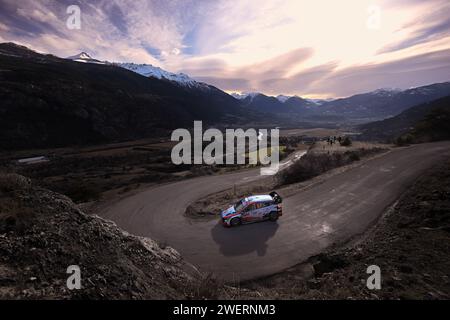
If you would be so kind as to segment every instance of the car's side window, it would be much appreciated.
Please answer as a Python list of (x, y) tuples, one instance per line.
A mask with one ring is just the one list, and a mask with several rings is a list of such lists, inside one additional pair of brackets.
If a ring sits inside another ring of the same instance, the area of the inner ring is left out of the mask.
[(259, 209), (265, 207), (265, 203), (258, 203), (257, 202), (256, 207), (255, 209)]
[(248, 212), (249, 212), (255, 209), (255, 204), (251, 204), (248, 206), (247, 207), (245, 211)]

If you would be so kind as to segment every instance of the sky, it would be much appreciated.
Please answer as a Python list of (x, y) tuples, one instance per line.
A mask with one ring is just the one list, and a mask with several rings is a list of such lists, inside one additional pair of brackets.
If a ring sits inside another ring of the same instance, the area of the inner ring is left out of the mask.
[[(437, 82), (450, 81), (450, 1), (442, 0), (211, 0), (0, 0), (0, 42), (15, 42), (40, 52), (51, 53), (61, 57), (67, 57), (83, 51), (100, 60), (119, 62), (149, 63), (172, 72), (183, 72), (198, 80), (214, 85), (228, 92), (260, 92), (270, 95), (286, 94), (314, 98), (341, 97), (382, 88), (409, 88)], [(73, 4), (80, 8), (80, 29), (69, 28), (67, 22), (74, 21), (73, 11), (67, 11)]]

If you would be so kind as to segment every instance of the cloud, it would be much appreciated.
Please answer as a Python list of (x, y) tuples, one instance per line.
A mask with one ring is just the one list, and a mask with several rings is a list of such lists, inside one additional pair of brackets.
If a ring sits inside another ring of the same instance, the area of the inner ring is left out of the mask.
[(253, 64), (249, 66), (238, 69), (237, 73), (241, 74), (245, 74), (254, 75), (258, 78), (275, 77), (283, 77), (293, 69), (303, 62), (310, 58), (313, 54), (314, 49), (310, 48), (298, 48), (291, 51), (269, 59), (264, 61)]
[[(412, 83), (422, 84), (438, 81), (445, 78), (442, 70), (448, 70), (449, 61), (437, 54), (450, 47), (448, 33), (450, 25), (448, 0), (377, 0), (381, 10), (381, 22), (379, 30), (367, 29), (368, 9), (374, 0), (348, 0), (344, 2), (323, 0), (307, 1), (287, 0), (215, 0), (99, 0), (94, 2), (86, 0), (38, 0), (32, 1), (0, 0), (0, 40), (17, 42), (42, 52), (48, 52), (64, 57), (85, 51), (102, 60), (144, 63), (150, 63), (173, 72), (184, 72), (199, 80), (207, 82), (229, 91), (258, 91), (270, 94), (290, 94), (345, 95), (386, 86), (408, 86)], [(82, 30), (70, 30), (66, 28), (67, 7), (73, 4), (80, 5), (82, 16)], [(421, 64), (420, 72), (415, 70), (414, 63)]]
[[(24, 3), (7, 0), (2, 0), (0, 4), (1, 18), (11, 29), (3, 35), (13, 41), (31, 43), (35, 49), (48, 51), (63, 56), (74, 55), (74, 47), (99, 55), (99, 59), (112, 58), (116, 60), (126, 58), (125, 52), (131, 52), (133, 57), (139, 57), (141, 62), (161, 64), (158, 54), (164, 51), (172, 55), (180, 55), (179, 49), (183, 47), (181, 30), (187, 26), (174, 18), (178, 15), (169, 7), (179, 7), (179, 11), (188, 1), (171, 1), (169, 6), (160, 1), (128, 0), (101, 0), (94, 4), (88, 0), (72, 1), (36, 1)], [(67, 6), (74, 2), (81, 7), (81, 30), (67, 30), (65, 23), (68, 16), (66, 12)], [(53, 33), (52, 39), (59, 38), (64, 45), (54, 46), (55, 41), (40, 42), (48, 38)], [(69, 41), (74, 43), (71, 45), (67, 45)], [(188, 19), (189, 14), (184, 18)]]
[(268, 92), (272, 94), (307, 94), (315, 90), (314, 88), (315, 84), (325, 77), (333, 72), (337, 68), (338, 64), (337, 62), (330, 62), (325, 64), (306, 69), (299, 72), (290, 77), (282, 78), (268, 79), (261, 82), (261, 86)]
[(309, 90), (310, 93), (319, 95), (346, 96), (361, 92), (370, 91), (382, 87), (406, 88), (419, 86), (428, 83), (445, 82), (450, 80), (450, 49), (447, 49), (438, 51), (422, 54), (398, 60), (375, 64), (369, 64), (354, 66), (331, 72), (329, 75), (316, 82)]
[(237, 91), (236, 88), (239, 88), (239, 91), (247, 92), (256, 91), (256, 88), (252, 87), (250, 80), (242, 78), (233, 78), (205, 77), (199, 76), (201, 77), (196, 77), (196, 80), (210, 84), (219, 88), (226, 91)]
[(265, 83), (268, 79), (288, 77), (288, 75), (300, 65), (312, 57), (314, 51), (310, 48), (298, 48), (293, 50), (260, 62), (238, 67), (232, 67), (223, 60), (219, 59), (196, 59), (192, 62), (188, 61), (189, 68), (183, 69), (183, 72), (194, 75), (196, 79), (213, 84), (225, 90), (232, 91), (250, 91), (257, 90), (267, 92), (271, 91), (270, 86)]
[(413, 22), (410, 22), (401, 27), (401, 29), (396, 32), (405, 32), (409, 34), (406, 37), (397, 42), (391, 43), (380, 49), (378, 53), (388, 53), (412, 47), (416, 45), (429, 42), (434, 40), (438, 40), (442, 38), (449, 37), (450, 25), (450, 3), (446, 2), (438, 3), (433, 5), (433, 11), (420, 17), (416, 17)]
[[(240, 91), (245, 92), (258, 91), (273, 95), (284, 94), (310, 95), (324, 97), (338, 97), (349, 96), (356, 93), (369, 91), (384, 87), (406, 88), (419, 86), (424, 84), (438, 82), (445, 82), (450, 80), (450, 49), (446, 49), (387, 62), (363, 64), (349, 67), (340, 68), (337, 61), (331, 62), (305, 69), (292, 75), (280, 78), (261, 77), (261, 75), (269, 76), (270, 72), (255, 73), (249, 74), (243, 71), (252, 68), (246, 67), (230, 72), (225, 68), (220, 71), (216, 71), (216, 76), (200, 76), (195, 79), (209, 83), (228, 91)], [(220, 66), (225, 66), (221, 62)]]
[(51, 23), (57, 21), (58, 19), (55, 15), (55, 14), (49, 11), (44, 12), (38, 9), (28, 10), (27, 10), (23, 8), (19, 8), (18, 7), (17, 12), (18, 15), (26, 18), (44, 23)]
[(8, 26), (0, 22), (0, 31), (6, 32), (10, 30)]

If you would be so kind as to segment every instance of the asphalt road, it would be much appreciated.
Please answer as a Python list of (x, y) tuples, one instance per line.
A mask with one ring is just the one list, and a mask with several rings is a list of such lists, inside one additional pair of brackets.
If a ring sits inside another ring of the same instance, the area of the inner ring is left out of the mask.
[(150, 237), (177, 249), (186, 260), (198, 266), (205, 271), (210, 271), (228, 280), (246, 280), (279, 272), (305, 260), (311, 256), (319, 253), (335, 242), (345, 241), (355, 235), (363, 233), (413, 182), (423, 171), (444, 158), (450, 156), (450, 142), (439, 142), (396, 149), (382, 156), (370, 160), (354, 168), (333, 176), (321, 183), (284, 199), (283, 206), (283, 216), (276, 222), (269, 221), (225, 229), (217, 220), (207, 221), (194, 221), (184, 216), (185, 208), (194, 201), (211, 193), (226, 189), (236, 184), (259, 179), (259, 169), (217, 176), (201, 177), (151, 188), (112, 205), (99, 214), (114, 221), (125, 230), (133, 234)]

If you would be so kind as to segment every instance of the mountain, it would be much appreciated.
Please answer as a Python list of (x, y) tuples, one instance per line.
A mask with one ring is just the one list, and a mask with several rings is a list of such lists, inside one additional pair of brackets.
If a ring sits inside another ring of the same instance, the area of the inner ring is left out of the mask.
[(289, 107), (287, 106), (276, 98), (271, 96), (267, 96), (258, 92), (257, 94), (250, 94), (241, 100), (243, 106), (251, 110), (260, 112), (280, 114), (278, 113), (286, 113), (290, 111)]
[(321, 105), (327, 102), (330, 102), (336, 99), (330, 98), (326, 99), (305, 99), (317, 105)]
[(404, 111), (397, 116), (380, 121), (370, 123), (358, 126), (362, 133), (360, 138), (366, 140), (393, 141), (398, 137), (407, 133), (414, 134), (416, 140), (425, 139), (436, 140), (440, 137), (445, 137), (450, 138), (450, 127), (448, 124), (450, 121), (450, 96), (449, 96), (415, 106)]
[(296, 96), (279, 95), (275, 97), (268, 96), (261, 93), (256, 93), (232, 94), (236, 99), (240, 100), (243, 106), (255, 111), (264, 112), (282, 116), (294, 116), (298, 119), (316, 122), (329, 121), (333, 121), (341, 123), (366, 123), (387, 118), (392, 117), (413, 106), (438, 99), (445, 96), (450, 95), (450, 82), (445, 82), (404, 90), (392, 88), (382, 88), (369, 92), (338, 99), (307, 99)]
[(298, 112), (302, 113), (309, 112), (314, 112), (317, 106), (317, 104), (307, 99), (302, 98), (297, 96), (295, 96), (288, 98), (284, 103), (285, 105), (289, 107), (294, 111), (291, 112)]
[(334, 99), (317, 99), (303, 98), (296, 96), (279, 95), (276, 97), (280, 102), (284, 103), (288, 100), (292, 98), (299, 98), (308, 102), (312, 105), (322, 105), (323, 103), (332, 101)]
[(173, 129), (181, 127), (188, 128), (192, 126), (194, 120), (203, 120), (206, 125), (215, 124), (232, 127), (242, 123), (247, 123), (248, 119), (257, 120), (259, 115), (250, 115), (233, 97), (212, 86), (207, 90), (195, 87), (181, 86), (172, 81), (143, 76), (115, 65), (91, 63), (81, 63), (48, 55), (44, 55), (11, 43), (2, 43), (0, 49), (0, 147), (4, 149), (43, 148), (111, 142), (166, 135)]
[[(14, 43), (8, 42), (10, 43), (1, 43), (0, 46), (0, 55), (6, 57), (16, 57), (33, 59), (37, 60), (42, 59), (48, 59), (57, 58), (54, 56), (49, 54), (47, 55), (43, 55), (31, 50), (24, 46), (18, 45)], [(3, 72), (5, 71), (4, 69)]]
[(86, 63), (107, 64), (118, 66), (147, 77), (152, 77), (157, 79), (164, 80), (172, 81), (180, 85), (190, 87), (196, 87), (205, 89), (209, 89), (211, 87), (209, 85), (196, 81), (185, 74), (181, 73), (176, 74), (162, 69), (149, 64), (121, 63), (102, 62), (98, 60), (91, 57), (88, 53), (82, 52), (80, 54), (68, 57), (67, 59), (78, 62)]
[(326, 115), (327, 114), (321, 114), (318, 104), (308, 99), (306, 99), (296, 96), (288, 97), (283, 95), (283, 98), (269, 96), (259, 93), (258, 94), (248, 95), (244, 98), (241, 98), (241, 102), (244, 107), (254, 111), (268, 113), (286, 119), (284, 120), (305, 121), (313, 123), (335, 122), (344, 121), (343, 117)]
[(196, 87), (209, 90), (210, 86), (204, 83), (199, 82), (191, 78), (187, 75), (183, 73), (172, 73), (150, 64), (145, 64), (123, 63), (115, 63), (115, 65), (119, 66), (147, 77), (153, 77), (159, 79), (163, 79), (176, 82), (181, 85), (189, 87)]
[(290, 96), (283, 95), (279, 95), (276, 97), (280, 102), (284, 103), (290, 98), (292, 97)]
[[(241, 101), (242, 106), (250, 110), (277, 115), (284, 117), (289, 114), (307, 118), (312, 121), (321, 121), (325, 119), (333, 119), (337, 121), (366, 122), (392, 117), (414, 105), (440, 98), (450, 93), (450, 83), (442, 83), (406, 90), (387, 88), (378, 89), (374, 91), (334, 100), (330, 99), (306, 99), (296, 96), (279, 95), (275, 97), (268, 96), (258, 92), (242, 93), (232, 93), (231, 96)], [(185, 87), (196, 87), (207, 91), (211, 86), (197, 81), (182, 73), (175, 74), (154, 66), (147, 64), (121, 63), (113, 63), (116, 65), (147, 77), (171, 81)], [(69, 58), (75, 61), (95, 63), (103, 63), (84, 53)]]
[(437, 105), (421, 120), (415, 124), (413, 129), (405, 135), (400, 137), (395, 141), (400, 144), (405, 143), (419, 143), (446, 140), (450, 140), (450, 102), (447, 98), (445, 102), (441, 100), (441, 105)]
[(320, 107), (320, 113), (328, 115), (338, 115), (343, 116), (349, 119), (368, 120), (376, 120), (388, 118), (396, 115), (409, 108), (419, 104), (435, 100), (445, 96), (450, 95), (450, 82), (439, 83), (406, 90), (392, 89), (381, 89), (367, 93), (359, 94), (346, 98), (339, 99), (324, 103)]
[(249, 98), (249, 100), (253, 99), (253, 98), (261, 93), (258, 92), (252, 92), (248, 93), (233, 93), (229, 94), (232, 96), (236, 99), (241, 100), (246, 100), (244, 99)]
[(72, 60), (77, 62), (88, 63), (103, 64), (107, 64), (104, 62), (102, 62), (96, 59), (92, 58), (89, 54), (85, 52), (81, 52), (80, 54), (68, 57), (67, 59)]

